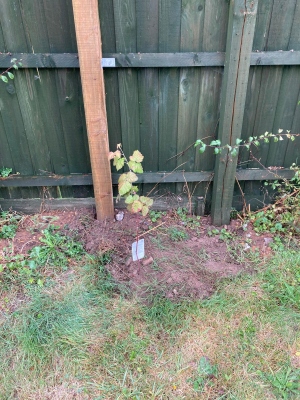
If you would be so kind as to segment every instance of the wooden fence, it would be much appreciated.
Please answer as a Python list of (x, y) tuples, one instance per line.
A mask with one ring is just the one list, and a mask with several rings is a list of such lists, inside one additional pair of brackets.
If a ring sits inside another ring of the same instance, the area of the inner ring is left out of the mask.
[[(146, 172), (141, 176), (142, 190), (146, 192), (159, 182), (159, 193), (168, 192), (180, 194), (187, 187), (194, 196), (206, 196), (207, 204), (213, 199), (217, 214), (223, 206), (227, 215), (233, 198), (235, 206), (243, 205), (239, 187), (233, 188), (234, 176), (238, 177), (247, 200), (253, 204), (264, 197), (260, 181), (275, 177), (263, 167), (288, 167), (297, 160), (300, 152), (300, 142), (273, 144), (265, 144), (251, 152), (241, 151), (237, 161), (237, 171), (224, 171), (221, 160), (208, 151), (202, 155), (192, 146), (196, 139), (226, 137), (228, 130), (224, 124), (226, 113), (232, 103), (235, 111), (236, 123), (234, 136), (245, 138), (280, 129), (300, 132), (300, 106), (297, 106), (300, 88), (300, 0), (257, 0), (251, 1), (225, 0), (98, 0), (104, 55), (109, 66), (104, 70), (110, 147), (114, 149), (117, 143), (122, 143), (126, 154), (138, 148), (145, 156), (144, 168)], [(1, 206), (36, 203), (35, 198), (87, 198), (93, 195), (91, 173), (82, 97), (72, 4), (71, 0), (2, 0), (0, 17), (0, 69), (8, 68), (12, 57), (22, 59), (23, 69), (17, 71), (15, 80), (8, 85), (0, 87), (0, 166), (10, 167), (21, 175), (0, 180)], [(222, 81), (229, 91), (235, 83), (241, 107), (224, 95), (220, 106)], [(241, 37), (247, 31), (248, 38), (243, 43), (234, 36)], [(226, 204), (221, 201), (220, 191), (226, 191)], [(215, 171), (214, 195), (212, 197), (211, 183)], [(277, 172), (289, 176), (290, 172), (280, 168)], [(245, 18), (236, 18), (238, 11), (245, 13), (246, 6)], [(117, 175), (113, 173), (113, 185), (117, 180)]]

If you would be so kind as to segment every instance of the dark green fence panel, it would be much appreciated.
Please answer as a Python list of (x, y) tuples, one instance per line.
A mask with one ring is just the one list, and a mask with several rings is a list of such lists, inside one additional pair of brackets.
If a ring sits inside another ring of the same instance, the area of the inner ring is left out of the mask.
[[(210, 140), (216, 136), (218, 131), (220, 100), (230, 1), (225, 0), (99, 0), (99, 8), (104, 54), (123, 53), (119, 60), (125, 68), (105, 68), (106, 97), (110, 144), (112, 150), (121, 142), (127, 155), (137, 148), (145, 155), (144, 169), (149, 174), (142, 189), (147, 192), (155, 186), (148, 179), (156, 180), (152, 174), (160, 171), (209, 172), (210, 177), (215, 165), (215, 157), (210, 150), (201, 155), (192, 145), (197, 138)], [(86, 131), (71, 0), (2, 0), (0, 17), (0, 53), (24, 53), (25, 65), (29, 59), (26, 54), (38, 54), (39, 66), (21, 69), (15, 73), (15, 80), (8, 85), (0, 84), (0, 166), (11, 167), (23, 176), (87, 174), (91, 173)], [(297, 104), (300, 97), (300, 56), (300, 0), (259, 0), (258, 11), (242, 132), (242, 138), (287, 128), (293, 132), (300, 132), (300, 108)], [(292, 143), (285, 142), (278, 145), (263, 145), (250, 153), (244, 150), (239, 154), (238, 168), (245, 169), (266, 166), (288, 166), (300, 157), (300, 139)], [(92, 196), (92, 187), (86, 184), (63, 186), (54, 185), (43, 187), (0, 187), (0, 198), (69, 197)], [(181, 172), (181, 178), (174, 174), (174, 182), (168, 181), (158, 187), (159, 192), (184, 192), (185, 175)], [(209, 178), (202, 183), (188, 180), (190, 193), (210, 199)], [(244, 181), (241, 185), (247, 196), (263, 197), (260, 181)], [(240, 189), (236, 187), (235, 204), (241, 203)], [(140, 68), (126, 67), (127, 63), (135, 63), (141, 58)], [(286, 51), (284, 60), (294, 65), (275, 65), (282, 63), (282, 51)], [(156, 67), (154, 62), (165, 63), (166, 67)], [(151, 57), (142, 56), (137, 53), (152, 53)], [(159, 53), (167, 53), (160, 60)], [(154, 66), (145, 67), (150, 61)]]

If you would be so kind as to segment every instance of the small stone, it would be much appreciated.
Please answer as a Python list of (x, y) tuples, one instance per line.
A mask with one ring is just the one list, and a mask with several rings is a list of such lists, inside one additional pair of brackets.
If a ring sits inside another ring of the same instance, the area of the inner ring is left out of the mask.
[(168, 284), (172, 283), (173, 279), (171, 278), (170, 277), (167, 281)]
[(246, 243), (244, 247), (244, 251), (246, 251), (250, 249), (252, 247), (250, 245)]
[(266, 237), (268, 238), (264, 238), (264, 243), (265, 245), (269, 245), (273, 242), (273, 238), (272, 238)]
[(118, 221), (122, 221), (124, 218), (124, 212), (122, 211), (118, 211), (115, 215), (115, 220)]
[(153, 264), (153, 260), (154, 261), (152, 257), (149, 257), (149, 258), (145, 260), (142, 262), (143, 266), (147, 266), (151, 264), (152, 262)]
[(127, 267), (129, 267), (133, 260), (132, 261), (132, 257), (129, 257), (126, 262), (125, 265)]

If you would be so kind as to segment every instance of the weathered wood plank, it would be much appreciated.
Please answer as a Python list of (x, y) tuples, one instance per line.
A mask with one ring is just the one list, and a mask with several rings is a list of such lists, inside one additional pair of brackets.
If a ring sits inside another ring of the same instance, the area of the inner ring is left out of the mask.
[[(250, 57), (253, 41), (258, 1), (242, 0), (238, 0), (231, 3), (230, 10), (226, 51), (225, 71), (222, 88), (221, 101), (220, 123), (218, 137), (222, 144), (235, 145), (237, 139), (241, 138), (241, 133), (244, 111), (250, 64)], [(237, 157), (231, 157), (229, 150), (225, 150), (216, 158), (212, 203), (212, 219), (214, 224), (220, 225), (229, 223), (235, 180), (235, 173), (237, 162)]]
[(93, 184), (96, 202), (97, 218), (101, 220), (113, 216), (112, 187), (110, 164), (108, 158), (109, 147), (105, 100), (105, 93), (103, 71), (94, 61), (93, 51), (98, 59), (102, 59), (101, 36), (98, 9), (98, 4), (97, 0), (90, 0), (84, 3), (79, 0), (72, 0), (76, 32), (78, 50), (80, 55), (80, 69), (84, 101), (91, 162), (93, 174)]
[[(138, 82), (137, 71), (130, 69), (118, 71), (120, 108), (121, 119), (122, 141), (123, 148), (126, 154), (132, 154), (133, 150), (140, 149), (139, 122), (139, 110), (138, 87)], [(135, 0), (113, 0), (116, 42), (116, 51), (126, 53), (137, 52), (136, 21)]]
[[(0, 208), (4, 211), (11, 209), (15, 211), (27, 214), (31, 214), (49, 210), (70, 210), (87, 208), (88, 209), (95, 209), (95, 198), (78, 199), (74, 198), (70, 198), (68, 199), (49, 199), (45, 200), (39, 199), (28, 199), (12, 200), (0, 199)], [(153, 198), (154, 202), (151, 208), (158, 211), (165, 211), (182, 207), (188, 208), (191, 205), (192, 212), (194, 212), (196, 207), (197, 202), (197, 198), (192, 198), (190, 203), (186, 197), (181, 197), (171, 196), (173, 197), (157, 198)], [(117, 202), (114, 198), (114, 206), (119, 209), (125, 209), (126, 205), (123, 199)]]
[[(92, 174), (73, 174), (66, 176), (53, 175), (49, 176), (26, 176), (12, 175), (6, 178), (0, 178), (0, 188), (11, 187), (39, 187), (62, 186), (79, 186), (92, 185)], [(213, 171), (183, 172), (185, 171), (169, 172), (149, 172), (138, 175), (139, 183), (162, 183), (191, 182), (196, 182), (200, 181), (207, 182), (213, 180)], [(294, 176), (294, 172), (289, 169), (276, 168), (272, 169), (264, 169), (251, 168), (247, 169), (238, 169), (236, 173), (236, 178), (240, 181), (258, 181), (282, 179), (290, 179)], [(114, 173), (112, 175), (112, 183), (117, 185), (120, 174)]]
[[(116, 148), (117, 144), (122, 142), (121, 121), (120, 107), (118, 74), (117, 70), (107, 68), (104, 72), (105, 87), (106, 93), (106, 102), (108, 125), (109, 139), (110, 149), (114, 151)], [(102, 39), (102, 48), (103, 52), (116, 52), (116, 42), (115, 27), (113, 1), (99, 0), (99, 8)]]
[[(104, 68), (112, 69), (117, 68), (143, 68), (200, 67), (223, 67), (225, 62), (225, 53), (221, 52), (204, 52), (179, 52), (170, 53), (166, 52), (154, 53), (104, 53), (102, 58), (115, 59), (115, 67), (103, 65)], [(77, 53), (38, 53), (34, 54), (28, 53), (8, 53), (0, 54), (0, 68), (8, 68), (11, 64), (11, 59), (15, 58), (22, 60), (23, 68), (45, 68), (49, 69), (72, 68), (79, 68), (79, 58)], [(300, 65), (300, 51), (289, 51), (279, 51), (253, 52), (251, 55), (250, 65), (255, 66)]]
[[(168, 170), (172, 171), (176, 166), (177, 140), (178, 130), (178, 120), (177, 116), (178, 112), (179, 76), (179, 68), (164, 68), (159, 70), (159, 145), (158, 149), (159, 153), (159, 170)], [(163, 53), (170, 52), (179, 52), (180, 48), (180, 37), (181, 25), (180, 21), (181, 9), (181, 1), (175, 2), (172, 0), (160, 0), (159, 7), (159, 52)], [(163, 189), (170, 192), (175, 192), (175, 185), (171, 184)]]
[[(183, 168), (187, 171), (193, 171), (195, 164), (195, 151), (192, 145), (197, 140), (197, 129), (199, 102), (199, 92), (201, 71), (195, 68), (191, 69), (183, 68), (180, 74), (179, 101), (178, 120), (177, 152), (181, 154), (177, 159), (177, 166), (184, 164)], [(182, 3), (181, 28), (181, 37), (180, 50), (185, 52), (188, 51), (202, 51), (205, 7), (205, 1), (189, 0), (184, 0)], [(177, 185), (177, 193), (183, 192), (184, 185)]]
[[(277, 84), (280, 88), (272, 131), (277, 133), (279, 129), (291, 129), (292, 125), (292, 117), (294, 113), (298, 99), (298, 95), (300, 86), (298, 77), (299, 72), (299, 68), (295, 68), (295, 74), (290, 67), (281, 68), (281, 79)], [(270, 29), (268, 40), (268, 49), (272, 50), (279, 48), (283, 50), (290, 50), (289, 44), (294, 17), (296, 4), (297, 0), (289, 0), (285, 1), (279, 0), (274, 0), (274, 4)], [(282, 165), (284, 161), (288, 142), (286, 141), (275, 143), (271, 142), (268, 150), (266, 165)]]
[[(208, 138), (205, 143), (209, 143), (217, 134), (219, 115), (219, 102), (223, 72), (223, 68), (219, 67), (215, 68), (202, 67), (201, 71), (200, 80), (200, 87), (197, 134), (197, 139), (201, 139)], [(205, 3), (204, 29), (203, 32), (203, 51), (207, 52), (220, 51), (225, 51), (226, 45), (226, 35), (228, 22), (229, 8), (229, 3), (225, 2), (219, 2), (219, 0), (214, 0)], [(202, 154), (199, 153), (199, 147), (195, 151), (195, 170), (213, 170), (215, 161), (212, 149), (208, 149)], [(206, 202), (210, 203), (211, 197), (211, 185), (207, 191), (207, 183), (196, 184), (195, 194), (206, 197)]]
[[(145, 158), (143, 164), (145, 171), (158, 171), (158, 160), (159, 156), (158, 149), (158, 98), (159, 94), (158, 89), (158, 70), (153, 68), (147, 68), (138, 70), (139, 115), (140, 149)], [(153, 0), (150, 2), (136, 2), (137, 39), (137, 52), (143, 52), (147, 51), (152, 52), (158, 52), (159, 44), (158, 35), (159, 29), (159, 0)], [(142, 189), (145, 194), (153, 188), (145, 184)]]

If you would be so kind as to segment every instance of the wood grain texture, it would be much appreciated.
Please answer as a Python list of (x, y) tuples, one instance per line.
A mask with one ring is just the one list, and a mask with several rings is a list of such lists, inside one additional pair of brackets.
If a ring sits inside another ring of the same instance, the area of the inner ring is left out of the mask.
[[(222, 88), (221, 101), (220, 121), (218, 137), (222, 144), (236, 145), (236, 140), (241, 137), (242, 126), (246, 96), (250, 64), (250, 57), (252, 48), (258, 1), (250, 1), (238, 0), (231, 3), (229, 19), (226, 52), (225, 68)], [(216, 159), (212, 201), (212, 219), (214, 224), (220, 225), (229, 223), (235, 180), (235, 174), (237, 162), (237, 158), (231, 156), (228, 150), (224, 150)]]
[[(123, 148), (126, 154), (132, 154), (133, 150), (140, 149), (139, 120), (138, 78), (137, 71), (130, 69), (118, 71), (120, 107), (122, 136), (122, 142)], [(114, 10), (115, 31), (116, 39), (116, 51), (125, 53), (136, 52), (137, 48), (136, 23), (136, 15), (135, 0), (113, 0)]]
[(100, 61), (102, 56), (101, 41), (101, 35), (98, 10), (98, 4), (97, 0), (90, 0), (84, 3), (79, 0), (72, 0), (73, 7), (78, 50), (80, 59), (80, 68), (85, 111), (93, 179), (95, 198), (96, 202), (97, 218), (102, 219), (113, 216), (112, 185), (110, 167), (108, 156), (109, 147), (105, 100), (105, 93), (103, 71), (94, 61), (93, 52)]
[[(108, 125), (109, 141), (110, 148), (113, 152), (116, 148), (117, 144), (122, 142), (121, 119), (119, 93), (119, 83), (117, 70), (107, 69), (104, 72), (105, 87), (106, 93), (106, 104)], [(99, 6), (100, 20), (102, 39), (102, 48), (103, 52), (116, 52), (116, 42), (115, 25), (113, 1), (99, 0)]]
[[(170, 53), (166, 52), (154, 53), (150, 52), (144, 53), (107, 53), (103, 54), (103, 58), (115, 58), (115, 67), (103, 67), (107, 69), (124, 68), (154, 68), (201, 67), (223, 67), (225, 62), (225, 52), (207, 52), (174, 52)], [(79, 68), (79, 59), (77, 53), (15, 53), (5, 53), (0, 55), (0, 68), (8, 68), (11, 64), (11, 58), (22, 59), (23, 68), (45, 68), (49, 69), (72, 68)], [(278, 51), (254, 52), (251, 54), (250, 65), (255, 66), (300, 65), (300, 51), (291, 50), (287, 51)]]
[[(145, 171), (157, 171), (159, 154), (158, 149), (158, 99), (159, 93), (158, 82), (158, 70), (153, 68), (147, 68), (138, 70), (139, 118), (140, 149), (145, 158), (143, 164)], [(150, 2), (146, 1), (136, 2), (137, 39), (137, 52), (143, 52), (147, 51), (158, 52), (159, 47), (158, 38), (159, 19), (158, 15), (159, 9), (159, 0), (153, 0)], [(152, 188), (152, 186), (144, 185), (142, 189), (146, 195)]]
[[(66, 176), (55, 175), (45, 176), (26, 176), (12, 175), (6, 178), (0, 178), (0, 188), (15, 187), (39, 187), (62, 186), (79, 186), (92, 185), (93, 183), (91, 174), (73, 174)], [(196, 182), (200, 181), (207, 182), (213, 180), (213, 171), (206, 171), (188, 172), (182, 171), (170, 172), (167, 171), (163, 172), (147, 172), (138, 175), (138, 183), (159, 183)], [(238, 169), (235, 176), (239, 181), (252, 181), (275, 180), (281, 178), (289, 179), (294, 176), (294, 172), (289, 169), (250, 169)], [(116, 185), (120, 176), (118, 173), (112, 173), (112, 183)]]
[[(178, 108), (179, 80), (180, 72), (178, 68), (161, 68), (159, 72), (159, 145), (158, 149), (159, 155), (159, 170), (168, 170), (172, 171), (176, 166), (177, 142), (178, 128)], [(174, 2), (173, 0), (160, 0), (159, 7), (159, 53), (173, 52), (177, 53), (180, 49), (180, 37), (181, 25), (179, 17), (181, 13), (181, 1)], [(164, 190), (172, 193), (175, 192), (175, 185), (171, 184), (164, 188)]]
[[(198, 110), (199, 106), (200, 70), (196, 69), (192, 69), (182, 68), (180, 73), (179, 90), (178, 125), (177, 151), (180, 155), (177, 159), (177, 166), (183, 164), (183, 168), (187, 171), (192, 171), (195, 165), (195, 161), (193, 144), (197, 137)], [(180, 50), (184, 52), (189, 51), (202, 52), (205, 6), (205, 1), (187, 0), (182, 0), (181, 28), (181, 35)], [(177, 192), (179, 193), (183, 191), (185, 185), (177, 185)]]

